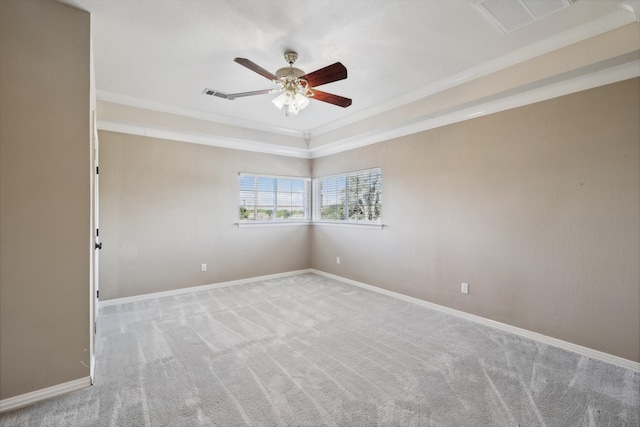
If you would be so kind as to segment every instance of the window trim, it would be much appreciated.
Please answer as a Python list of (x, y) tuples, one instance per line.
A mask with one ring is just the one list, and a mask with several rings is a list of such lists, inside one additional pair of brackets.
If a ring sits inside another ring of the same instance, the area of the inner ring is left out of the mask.
[(335, 221), (312, 221), (309, 225), (318, 226), (341, 227), (352, 228), (373, 229), (377, 229), (381, 230), (388, 225), (378, 222), (349, 222), (337, 220)]
[(286, 222), (281, 220), (277, 222), (275, 221), (265, 221), (243, 222), (238, 222), (234, 223), (238, 228), (265, 227), (270, 227), (293, 226), (307, 226), (313, 223), (309, 220), (297, 221), (293, 221)]

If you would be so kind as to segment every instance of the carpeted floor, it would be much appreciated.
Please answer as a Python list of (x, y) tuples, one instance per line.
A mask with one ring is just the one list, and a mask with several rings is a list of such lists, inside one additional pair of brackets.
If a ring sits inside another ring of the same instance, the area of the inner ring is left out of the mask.
[(640, 374), (400, 300), (310, 274), (302, 275), (105, 307), (100, 312), (95, 386), (0, 416), (0, 426), (144, 426), (245, 425), (282, 426), (640, 426)]

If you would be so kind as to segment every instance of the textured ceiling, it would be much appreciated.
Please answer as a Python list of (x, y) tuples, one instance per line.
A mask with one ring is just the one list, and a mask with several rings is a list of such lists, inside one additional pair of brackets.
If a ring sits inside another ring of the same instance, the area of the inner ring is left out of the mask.
[[(91, 13), (97, 89), (100, 98), (111, 100), (126, 100), (131, 104), (160, 106), (207, 114), (216, 121), (260, 126), (274, 130), (311, 131), (357, 114), (361, 116), (379, 105), (436, 82), (606, 15), (618, 9), (618, 2), (603, 0), (577, 0), (569, 7), (509, 34), (502, 34), (481, 15), (470, 0), (280, 0), (260, 1), (238, 0), (59, 0)], [(227, 93), (273, 88), (270, 81), (232, 61), (236, 57), (244, 57), (273, 72), (286, 64), (282, 53), (293, 49), (300, 55), (295, 65), (308, 73), (340, 60), (348, 70), (348, 79), (322, 86), (321, 90), (354, 99), (353, 105), (345, 109), (315, 100), (296, 117), (287, 117), (270, 102), (275, 95), (263, 95), (230, 101), (201, 94), (205, 86)], [(639, 10), (640, 0), (626, 1)]]

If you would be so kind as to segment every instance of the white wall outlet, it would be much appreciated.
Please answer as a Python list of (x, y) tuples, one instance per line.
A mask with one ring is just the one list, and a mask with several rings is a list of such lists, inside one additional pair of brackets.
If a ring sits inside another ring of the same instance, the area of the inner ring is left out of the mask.
[(206, 272), (207, 270), (207, 265), (208, 264), (205, 263), (201, 264), (201, 270), (202, 272)]
[(462, 283), (461, 286), (461, 292), (465, 294), (468, 294), (469, 292), (469, 287), (468, 283)]
[(339, 264), (341, 263), (340, 257), (336, 257), (336, 263)]

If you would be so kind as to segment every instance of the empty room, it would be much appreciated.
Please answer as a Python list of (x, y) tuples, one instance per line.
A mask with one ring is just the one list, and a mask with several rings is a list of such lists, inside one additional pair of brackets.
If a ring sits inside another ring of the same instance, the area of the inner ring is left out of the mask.
[(0, 5), (0, 426), (640, 426), (640, 0), (305, 0), (1, 0)]

